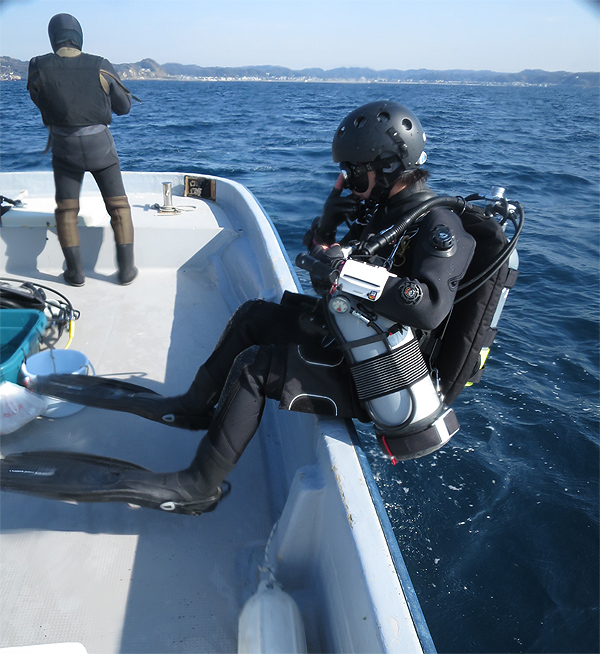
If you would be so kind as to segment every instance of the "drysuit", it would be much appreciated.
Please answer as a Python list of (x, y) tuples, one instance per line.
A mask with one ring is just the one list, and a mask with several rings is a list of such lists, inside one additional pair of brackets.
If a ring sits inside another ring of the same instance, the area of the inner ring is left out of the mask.
[[(212, 400), (206, 394), (199, 404), (221, 398), (207, 435), (218, 452), (232, 464), (238, 460), (258, 427), (266, 397), (278, 400), (282, 409), (370, 421), (359, 403), (342, 349), (336, 344), (327, 326), (324, 301), (313, 297), (286, 293), (280, 304), (258, 300), (245, 303), (232, 317), (213, 353), (201, 368), (213, 382)], [(397, 255), (391, 271), (398, 276), (387, 284), (379, 300), (369, 303), (369, 309), (402, 325), (411, 326), (424, 334), (436, 328), (450, 312), (459, 282), (466, 272), (475, 248), (474, 239), (466, 233), (458, 216), (447, 209), (437, 207), (411, 229), (407, 243), (401, 255)], [(356, 225), (347, 238), (353, 238), (358, 230), (376, 233), (393, 225), (424, 201), (436, 195), (420, 182), (394, 196), (377, 210), (368, 226)], [(390, 254), (390, 248), (379, 255), (384, 258)], [(203, 388), (207, 387), (205, 374)]]

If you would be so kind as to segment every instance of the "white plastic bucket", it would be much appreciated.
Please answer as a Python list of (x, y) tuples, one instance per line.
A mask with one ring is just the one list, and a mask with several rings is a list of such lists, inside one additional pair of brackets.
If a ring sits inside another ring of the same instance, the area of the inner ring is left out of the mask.
[[(22, 365), (21, 371), (24, 376), (34, 377), (55, 374), (71, 374), (88, 375), (91, 369), (91, 374), (95, 374), (94, 368), (85, 354), (78, 350), (45, 350), (29, 357)], [(47, 407), (42, 416), (54, 418), (59, 418), (71, 415), (81, 410), (85, 406), (64, 401), (57, 398), (48, 397)]]

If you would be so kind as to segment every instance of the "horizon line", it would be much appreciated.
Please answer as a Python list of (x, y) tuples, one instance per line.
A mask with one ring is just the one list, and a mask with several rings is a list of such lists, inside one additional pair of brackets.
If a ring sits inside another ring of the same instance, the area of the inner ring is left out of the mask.
[[(283, 68), (295, 72), (300, 72), (308, 70), (320, 70), (324, 72), (354, 68), (376, 72), (391, 71), (406, 72), (410, 71), (457, 72), (481, 72), (512, 75), (530, 71), (537, 71), (549, 73), (565, 73), (576, 74), (585, 73), (600, 74), (600, 70), (570, 70), (564, 69), (552, 70), (541, 68), (523, 68), (517, 71), (502, 71), (486, 68), (409, 68), (403, 69), (390, 67), (382, 69), (372, 68), (371, 66), (351, 65), (337, 66), (330, 68), (324, 68), (320, 66), (307, 66), (300, 68), (294, 68), (281, 64), (253, 64), (231, 65), (186, 63), (186, 64), (176, 61), (168, 61), (161, 63), (151, 57), (143, 57), (137, 61), (125, 62), (110, 62), (114, 65), (133, 65), (148, 60), (162, 66), (170, 64), (184, 66), (195, 66), (201, 68), (262, 68), (266, 67)], [(25, 63), (29, 61), (8, 55), (2, 54), (0, 58), (14, 59)]]

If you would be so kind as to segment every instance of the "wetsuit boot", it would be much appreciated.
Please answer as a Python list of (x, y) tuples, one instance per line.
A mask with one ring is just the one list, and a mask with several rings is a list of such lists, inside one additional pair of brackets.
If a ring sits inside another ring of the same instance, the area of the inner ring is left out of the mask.
[(205, 366), (201, 366), (197, 372), (195, 378), (187, 392), (185, 394), (171, 398), (173, 406), (176, 410), (174, 413), (187, 416), (192, 425), (195, 421), (200, 423), (205, 422), (207, 416), (211, 416), (214, 408), (219, 399), (221, 389), (208, 372)]
[(65, 374), (38, 375), (24, 378), (21, 382), (29, 389), (39, 394), (55, 397), (78, 404), (99, 408), (130, 413), (167, 425), (190, 430), (207, 429), (211, 423), (214, 405), (218, 401), (221, 389), (202, 365), (187, 393), (172, 397), (164, 397), (144, 387), (116, 379), (93, 376)]
[(134, 265), (134, 249), (133, 245), (134, 237), (134, 231), (129, 202), (126, 196), (116, 196), (112, 197), (104, 197), (104, 202), (108, 213), (111, 219), (111, 223), (117, 248), (117, 261), (119, 272), (119, 282), (123, 285), (128, 285), (134, 280), (138, 273), (137, 269)]
[(66, 282), (71, 285), (79, 287), (84, 285), (85, 281), (81, 256), (79, 235), (77, 227), (77, 221), (79, 210), (79, 199), (57, 199), (57, 206), (55, 210), (55, 217), (58, 237), (65, 260), (67, 268), (63, 276)]
[(85, 284), (85, 278), (80, 248), (79, 246), (62, 248), (67, 268), (63, 274), (64, 279), (70, 286), (80, 287)]
[(171, 473), (157, 473), (126, 461), (74, 452), (62, 452), (42, 451), (11, 454), (0, 460), (0, 489), (22, 492), (51, 499), (74, 502), (121, 502), (169, 512), (196, 515), (214, 510), (222, 498), (228, 494), (231, 486), (224, 480), (234, 466), (221, 457), (206, 436), (200, 443), (194, 460), (188, 469)]
[(214, 511), (222, 497), (228, 494), (231, 486), (224, 480), (235, 466), (222, 457), (206, 436), (201, 441), (192, 464), (185, 470), (172, 473), (155, 473), (147, 471), (127, 470), (123, 472), (120, 483), (124, 487), (123, 494), (124, 498), (116, 501), (125, 501), (147, 507), (177, 513), (185, 513), (195, 515)]
[(119, 272), (119, 281), (121, 285), (126, 285), (131, 284), (138, 274), (138, 270), (134, 265), (134, 247), (133, 242), (129, 244), (119, 245), (116, 246), (117, 254), (117, 261)]

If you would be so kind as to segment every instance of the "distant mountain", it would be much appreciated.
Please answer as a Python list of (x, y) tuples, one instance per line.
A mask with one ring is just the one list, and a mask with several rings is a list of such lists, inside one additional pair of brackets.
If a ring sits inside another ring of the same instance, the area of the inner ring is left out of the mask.
[[(370, 68), (352, 67), (330, 69), (312, 68), (293, 70), (285, 67), (269, 65), (237, 67), (204, 67), (196, 65), (173, 63), (159, 64), (150, 58), (135, 63), (115, 64), (115, 68), (123, 80), (249, 80), (383, 82), (461, 84), (570, 86), (593, 88), (600, 88), (600, 72), (586, 72), (574, 73), (563, 71), (524, 70), (518, 73), (503, 73), (486, 70), (437, 70), (421, 69), (403, 70), (389, 69), (377, 71)], [(0, 80), (11, 80), (26, 79), (28, 63), (8, 57), (0, 57)]]
[(28, 62), (24, 62), (19, 60), (8, 57), (0, 57), (0, 80), (22, 79), (26, 79), (28, 68)]

